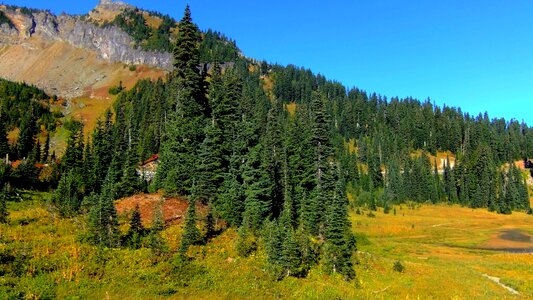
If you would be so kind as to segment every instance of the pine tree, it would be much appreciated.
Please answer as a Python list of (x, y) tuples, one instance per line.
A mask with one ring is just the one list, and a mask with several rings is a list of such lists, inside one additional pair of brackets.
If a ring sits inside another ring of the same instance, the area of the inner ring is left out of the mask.
[(144, 234), (145, 230), (142, 224), (141, 214), (140, 209), (138, 203), (134, 209), (131, 216), (129, 223), (130, 227), (126, 236), (128, 245), (134, 249), (138, 249), (141, 245), (141, 240)]
[(309, 198), (303, 200), (302, 211), (302, 216), (304, 224), (304, 228), (312, 235), (318, 235), (323, 226), (326, 203), (330, 197), (334, 188), (334, 184), (329, 169), (329, 160), (333, 154), (331, 143), (329, 139), (329, 122), (325, 111), (324, 100), (321, 94), (317, 93), (313, 96), (312, 109), (312, 142), (314, 153), (313, 160), (315, 164), (314, 177), (315, 187)]
[(222, 155), (220, 147), (221, 142), (219, 139), (221, 135), (220, 129), (215, 125), (209, 125), (206, 130), (206, 136), (200, 147), (196, 169), (196, 176), (195, 180), (196, 186), (195, 196), (205, 204), (215, 202), (218, 197), (218, 192), (221, 185), (223, 177), (222, 176), (223, 171), (222, 164)]
[(110, 183), (106, 181), (96, 204), (91, 209), (89, 215), (89, 231), (92, 243), (104, 247), (117, 247), (119, 244), (119, 238), (118, 221), (116, 209), (114, 205), (114, 200), (112, 192), (112, 187)]
[(223, 219), (224, 219), (231, 225), (236, 226), (240, 226), (244, 209), (244, 196), (241, 185), (238, 180), (238, 170), (234, 166), (233, 162), (229, 172), (224, 175), (224, 181), (220, 189), (220, 195), (216, 207)]
[(47, 162), (50, 154), (49, 152), (50, 150), (50, 133), (47, 133), (45, 143), (43, 148), (42, 157), (42, 161), (43, 163)]
[(163, 231), (164, 227), (164, 222), (162, 208), (162, 200), (154, 209), (152, 223), (150, 228), (149, 239), (149, 246), (157, 255), (166, 250), (166, 245), (164, 240), (161, 236), (161, 232)]
[(197, 152), (201, 143), (204, 138), (203, 129), (206, 123), (205, 116), (208, 112), (208, 106), (202, 90), (202, 78), (198, 67), (199, 63), (198, 45), (200, 38), (199, 28), (192, 22), (189, 6), (187, 6), (183, 17), (178, 26), (178, 34), (173, 52), (175, 69), (170, 83), (171, 93), (170, 112), (166, 122), (165, 135), (162, 143), (161, 162), (156, 178), (157, 186), (164, 188), (167, 193), (189, 194), (195, 174), (194, 169), (197, 159)]
[(7, 208), (7, 202), (9, 199), (9, 193), (7, 183), (2, 189), (0, 192), (0, 224), (7, 223), (8, 223), (8, 216), (9, 214)]
[(72, 170), (62, 176), (59, 182), (58, 188), (54, 192), (52, 196), (52, 201), (59, 209), (60, 213), (64, 216), (72, 216), (77, 213), (80, 207), (81, 203), (81, 196), (78, 190), (79, 183), (78, 182), (79, 178), (76, 178), (76, 173)]
[(16, 146), (17, 158), (20, 159), (26, 158), (28, 154), (34, 146), (35, 137), (38, 133), (37, 122), (34, 111), (33, 106), (31, 106), (29, 111), (24, 114), (20, 124), (20, 131)]
[(248, 156), (244, 166), (243, 176), (244, 182), (243, 184), (245, 197), (243, 222), (245, 226), (254, 232), (260, 228), (264, 220), (268, 217), (271, 210), (272, 202), (271, 196), (272, 188), (267, 167), (261, 159), (262, 145), (260, 144), (253, 148)]
[(454, 174), (455, 174), (454, 170), (451, 168), (450, 161), (449, 157), (447, 155), (446, 163), (444, 169), (444, 186), (447, 198), (450, 203), (457, 203), (458, 200), (457, 195), (457, 191), (455, 178)]
[(353, 268), (352, 257), (355, 246), (355, 241), (350, 228), (350, 223), (348, 219), (347, 201), (342, 188), (342, 179), (339, 175), (340, 173), (337, 169), (337, 174), (336, 186), (332, 200), (327, 209), (326, 218), (325, 236), (326, 242), (324, 250), (324, 256), (325, 264), (328, 270), (334, 273), (339, 273), (343, 275), (346, 280), (352, 279), (355, 275)]
[(139, 164), (139, 160), (136, 153), (136, 144), (132, 144), (126, 153), (127, 157), (126, 160), (126, 164), (123, 168), (121, 179), (116, 189), (117, 191), (117, 197), (121, 197), (130, 196), (136, 193), (141, 191), (141, 179), (137, 173), (137, 169), (136, 169)]
[(213, 209), (209, 208), (206, 218), (205, 231), (205, 240), (206, 242), (210, 239), (215, 236), (215, 221), (212, 210)]
[(1, 111), (0, 112), (0, 162), (4, 160), (7, 154), (9, 154), (10, 150), (10, 149), (7, 136), (7, 130), (6, 125), (5, 118)]
[(200, 232), (197, 226), (196, 205), (196, 201), (193, 199), (189, 200), (189, 205), (185, 217), (184, 225), (184, 229), (179, 250), (181, 255), (185, 257), (188, 249), (190, 245), (196, 245), (202, 242), (202, 237)]

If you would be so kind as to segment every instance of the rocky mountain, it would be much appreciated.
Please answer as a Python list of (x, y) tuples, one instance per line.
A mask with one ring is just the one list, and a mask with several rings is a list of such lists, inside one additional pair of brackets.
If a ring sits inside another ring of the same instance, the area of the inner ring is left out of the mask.
[[(145, 65), (155, 72), (147, 76), (133, 72), (122, 72), (125, 77), (132, 76), (145, 77), (160, 76), (172, 68), (172, 57), (169, 53), (153, 51), (145, 51), (135, 46), (133, 39), (119, 27), (110, 25), (102, 26), (89, 15), (77, 16), (62, 14), (57, 16), (48, 11), (20, 8), (2, 5), (0, 10), (10, 22), (0, 23), (0, 77), (17, 81), (23, 81), (34, 84), (48, 92), (67, 98), (73, 98), (83, 96), (92, 96), (91, 91), (109, 85), (128, 80), (127, 78), (111, 78), (110, 74), (118, 73), (128, 65)], [(122, 2), (107, 0), (102, 0), (90, 14), (112, 16), (131, 6)]]

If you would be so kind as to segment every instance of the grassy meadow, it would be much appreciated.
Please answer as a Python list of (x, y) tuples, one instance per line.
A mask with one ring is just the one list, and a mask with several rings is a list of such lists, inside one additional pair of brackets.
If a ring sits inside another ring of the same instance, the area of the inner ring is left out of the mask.
[[(516, 228), (533, 235), (533, 216), (520, 213), (509, 215), (497, 215), (482, 209), (471, 209), (445, 205), (397, 206), (388, 214), (378, 211), (371, 218), (368, 211), (351, 215), (353, 229), (358, 238), (358, 248), (355, 280), (346, 283), (340, 276), (325, 275), (320, 266), (314, 267), (306, 279), (288, 278), (278, 281), (269, 275), (264, 250), (260, 247), (256, 253), (246, 258), (238, 257), (235, 248), (236, 232), (232, 229), (227, 230), (204, 246), (193, 246), (188, 252), (195, 260), (186, 264), (174, 258), (181, 234), (181, 225), (172, 225), (163, 232), (169, 251), (160, 255), (149, 249), (99, 249), (85, 242), (86, 222), (84, 217), (69, 219), (60, 218), (52, 207), (46, 204), (47, 194), (28, 194), (26, 201), (9, 203), (10, 225), (0, 224), (0, 299), (200, 299), (271, 299), (275, 298), (324, 299), (533, 299), (533, 254), (517, 254), (477, 249), (490, 245), (499, 229)], [(497, 284), (482, 276), (483, 273), (500, 278), (502, 283), (517, 290), (520, 294), (515, 296)], [(394, 271), (393, 266), (398, 260), (404, 267), (403, 272)], [(127, 230), (127, 225), (123, 225), (122, 230)]]

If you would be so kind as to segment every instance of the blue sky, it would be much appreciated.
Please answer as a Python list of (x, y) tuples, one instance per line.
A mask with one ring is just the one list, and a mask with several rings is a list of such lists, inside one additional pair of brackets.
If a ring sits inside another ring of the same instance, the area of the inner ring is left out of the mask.
[[(407, 1), (393, 0), (353, 1), (286, 1), (244, 1), (197, 0), (151, 1), (129, 0), (130, 4), (164, 13), (180, 19), (186, 2), (190, 4), (194, 21), (203, 29), (211, 28), (222, 32), (235, 40), (245, 55), (275, 63), (303, 66), (340, 82), (349, 87), (356, 86), (369, 92), (376, 92), (386, 96), (411, 96), (423, 100), (429, 98), (439, 105), (460, 106), (463, 110), (475, 115), (488, 110), (490, 117), (513, 118), (533, 125), (533, 115), (528, 112), (533, 96), (533, 1), (508, 0), (504, 1), (489, 0)], [(96, 5), (98, 1), (0, 0), (4, 3), (40, 8), (48, 8), (57, 13), (86, 13)]]

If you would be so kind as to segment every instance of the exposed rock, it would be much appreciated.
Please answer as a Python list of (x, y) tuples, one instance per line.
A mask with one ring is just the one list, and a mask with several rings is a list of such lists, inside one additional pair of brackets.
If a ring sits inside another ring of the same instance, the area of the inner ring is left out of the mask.
[[(22, 44), (28, 38), (37, 36), (44, 41), (63, 41), (77, 47), (94, 51), (100, 58), (109, 62), (122, 62), (128, 64), (143, 64), (168, 70), (172, 70), (172, 54), (162, 52), (146, 51), (134, 47), (134, 43), (131, 37), (117, 26), (106, 26), (102, 27), (83, 20), (83, 17), (66, 15), (56, 16), (47, 11), (40, 11), (24, 14), (17, 10), (4, 9), (4, 11), (12, 21), (16, 28), (14, 29), (5, 24), (0, 27), (0, 44), (7, 45)], [(99, 6), (108, 9), (118, 9), (130, 6), (120, 1), (102, 0)]]

